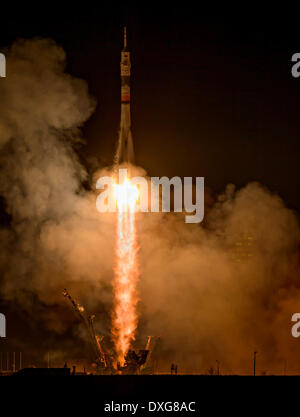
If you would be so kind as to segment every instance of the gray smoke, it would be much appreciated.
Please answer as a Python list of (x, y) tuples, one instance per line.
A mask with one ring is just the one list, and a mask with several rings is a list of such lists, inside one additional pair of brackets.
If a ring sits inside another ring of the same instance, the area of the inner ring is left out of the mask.
[[(0, 119), (1, 172), (0, 188), (11, 223), (0, 230), (1, 248), (0, 263), (2, 272), (1, 295), (6, 301), (19, 303), (32, 321), (39, 321), (53, 336), (51, 350), (71, 349), (73, 344), (61, 341), (68, 330), (75, 328), (72, 318), (63, 314), (64, 303), (61, 292), (65, 286), (89, 311), (97, 313), (97, 332), (108, 335), (111, 308), (115, 228), (114, 215), (101, 215), (95, 210), (96, 192), (84, 190), (82, 184), (87, 178), (86, 171), (79, 161), (73, 146), (82, 141), (80, 127), (90, 116), (95, 106), (94, 100), (90, 98), (86, 83), (65, 73), (66, 56), (63, 50), (50, 39), (18, 40), (12, 45), (7, 56), (7, 78), (0, 85), (1, 106)], [(144, 342), (148, 334), (162, 337), (160, 366), (167, 368), (172, 361), (177, 361), (181, 370), (205, 370), (219, 361), (224, 372), (250, 370), (253, 349), (259, 351), (260, 367), (269, 371), (280, 370), (285, 359), (290, 357), (290, 369), (300, 369), (296, 341), (290, 335), (290, 317), (298, 308), (299, 284), (296, 277), (298, 267), (296, 258), (300, 235), (298, 222), (294, 213), (286, 207), (280, 198), (259, 184), (252, 183), (237, 191), (231, 184), (205, 215), (205, 225), (187, 225), (180, 214), (137, 214), (140, 250), (140, 322), (138, 343)], [(79, 327), (72, 331), (75, 338), (83, 336)], [(36, 299), (42, 307), (36, 315)]]

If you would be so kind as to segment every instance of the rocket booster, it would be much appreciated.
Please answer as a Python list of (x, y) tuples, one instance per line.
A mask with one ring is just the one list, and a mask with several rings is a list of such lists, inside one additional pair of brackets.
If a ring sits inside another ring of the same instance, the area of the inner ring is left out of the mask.
[(130, 71), (131, 67), (130, 58), (130, 53), (127, 48), (127, 36), (126, 27), (124, 27), (124, 46), (122, 51), (121, 52), (121, 61), (120, 65), (121, 75), (121, 103), (129, 103), (130, 101)]
[(124, 41), (123, 48), (121, 52), (120, 74), (121, 76), (121, 116), (119, 136), (117, 151), (115, 160), (116, 164), (125, 163), (134, 163), (134, 154), (131, 127), (130, 99), (130, 75), (131, 71), (130, 54), (129, 50), (127, 48), (127, 36), (126, 27), (124, 27)]

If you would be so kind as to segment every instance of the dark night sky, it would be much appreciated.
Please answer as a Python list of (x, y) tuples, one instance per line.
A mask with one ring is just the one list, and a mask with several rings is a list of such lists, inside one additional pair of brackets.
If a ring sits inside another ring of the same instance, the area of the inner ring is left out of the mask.
[(88, 143), (79, 151), (85, 161), (96, 155), (102, 163), (111, 164), (116, 140), (120, 114), (120, 90), (119, 68), (121, 41), (121, 23), (127, 23), (130, 49), (132, 53), (132, 106), (133, 130), (137, 163), (145, 168), (150, 175), (205, 176), (207, 185), (217, 192), (222, 191), (227, 183), (232, 182), (240, 186), (251, 180), (258, 180), (283, 197), (289, 206), (300, 210), (298, 165), (300, 161), (300, 153), (298, 104), (300, 100), (300, 79), (294, 79), (291, 74), (291, 56), (300, 50), (300, 41), (297, 25), (293, 23), (293, 9), (287, 16), (280, 11), (274, 15), (266, 15), (257, 10), (240, 10), (233, 14), (206, 14), (194, 8), (171, 6), (164, 9), (160, 6), (119, 8), (115, 5), (97, 6), (88, 5), (57, 7), (54, 3), (44, 3), (34, 7), (13, 5), (1, 10), (0, 47), (7, 46), (18, 37), (46, 36), (54, 38), (67, 52), (69, 72), (87, 80), (91, 93), (99, 101), (96, 111), (83, 130)]

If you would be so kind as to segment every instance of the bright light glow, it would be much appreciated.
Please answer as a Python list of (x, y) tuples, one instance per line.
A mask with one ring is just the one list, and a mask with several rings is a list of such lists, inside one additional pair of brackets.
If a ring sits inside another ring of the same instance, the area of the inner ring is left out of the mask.
[(118, 211), (121, 212), (125, 212), (129, 210), (133, 212), (137, 201), (139, 197), (139, 192), (136, 186), (136, 185), (131, 184), (129, 179), (127, 177), (124, 182), (121, 184), (114, 184), (114, 195), (116, 199)]

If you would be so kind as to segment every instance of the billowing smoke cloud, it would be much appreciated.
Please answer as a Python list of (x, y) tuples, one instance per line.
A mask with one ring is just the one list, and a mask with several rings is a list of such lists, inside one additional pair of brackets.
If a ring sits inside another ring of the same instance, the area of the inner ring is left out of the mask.
[[(0, 120), (1, 168), (0, 191), (5, 200), (6, 209), (11, 218), (10, 227), (1, 229), (1, 259), (3, 274), (1, 282), (1, 294), (11, 302), (19, 302), (28, 313), (32, 322), (39, 322), (41, 327), (57, 332), (64, 332), (69, 324), (60, 310), (55, 313), (56, 305), (62, 298), (62, 289), (70, 284), (75, 292), (80, 282), (82, 303), (89, 297), (92, 288), (96, 287), (98, 296), (90, 299), (96, 304), (110, 302), (110, 292), (106, 285), (112, 270), (112, 242), (110, 230), (101, 226), (101, 219), (96, 211), (94, 200), (81, 186), (87, 175), (72, 147), (81, 140), (79, 128), (91, 114), (95, 106), (94, 100), (90, 98), (86, 83), (65, 73), (66, 58), (64, 51), (50, 39), (19, 40), (13, 44), (7, 56), (8, 76), (0, 86), (1, 104)], [(45, 306), (35, 308), (33, 303)]]
[[(0, 85), (1, 106), (0, 119), (0, 191), (11, 223), (0, 230), (1, 248), (1, 296), (9, 303), (18, 303), (26, 313), (27, 320), (37, 324), (35, 343), (47, 345), (59, 358), (70, 354), (72, 350), (80, 353), (80, 347), (74, 345), (74, 340), (83, 340), (81, 327), (75, 327), (72, 312), (68, 315), (61, 292), (65, 286), (97, 317), (97, 332), (109, 335), (115, 228), (113, 215), (98, 214), (95, 207), (96, 196), (94, 192), (85, 190), (82, 184), (88, 177), (72, 146), (82, 141), (80, 128), (92, 113), (95, 104), (89, 95), (86, 83), (65, 73), (65, 52), (50, 39), (19, 40), (11, 47), (7, 56), (7, 78)], [(205, 370), (220, 361), (222, 370), (228, 372), (250, 370), (253, 350), (259, 350), (260, 369), (264, 368), (269, 372), (281, 372), (287, 358), (290, 370), (300, 368), (296, 340), (291, 337), (291, 315), (299, 309), (297, 303), (299, 292), (297, 255), (300, 233), (295, 213), (285, 207), (281, 199), (257, 183), (252, 183), (237, 191), (231, 184), (205, 215), (205, 224), (197, 225), (186, 224), (180, 214), (137, 214), (140, 248), (140, 321), (138, 343), (143, 343), (148, 334), (162, 337), (159, 366), (164, 369), (174, 360), (182, 370)], [(39, 335), (45, 327), (49, 339), (44, 344)]]
[(286, 208), (278, 196), (272, 194), (257, 183), (251, 183), (238, 192), (230, 185), (206, 217), (207, 227), (189, 228), (178, 216), (155, 219), (148, 217), (143, 220), (148, 226), (141, 239), (142, 253), (141, 266), (143, 271), (142, 288), (142, 298), (146, 317), (156, 318), (147, 320), (147, 330), (152, 334), (161, 333), (169, 350), (168, 354), (181, 364), (187, 370), (200, 369), (204, 371), (211, 366), (216, 367), (216, 359), (222, 363), (223, 371), (251, 372), (251, 360), (254, 350), (260, 351), (260, 367), (273, 372), (282, 372), (285, 359), (292, 358), (298, 362), (294, 354), (298, 347), (290, 333), (291, 311), (297, 311), (296, 293), (294, 298), (293, 291), (297, 281), (295, 275), (295, 252), (299, 243), (299, 228), (294, 213)]

